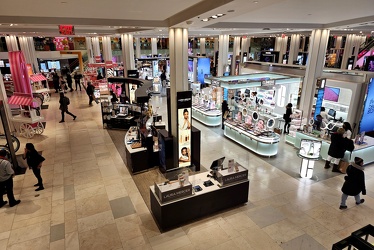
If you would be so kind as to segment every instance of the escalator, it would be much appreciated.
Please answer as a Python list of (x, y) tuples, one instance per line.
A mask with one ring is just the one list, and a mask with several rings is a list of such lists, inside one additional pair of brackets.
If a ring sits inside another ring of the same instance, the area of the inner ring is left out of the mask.
[(367, 54), (374, 46), (374, 39), (371, 40), (371, 41), (363, 43), (360, 47), (359, 52), (357, 57), (357, 61), (358, 60)]

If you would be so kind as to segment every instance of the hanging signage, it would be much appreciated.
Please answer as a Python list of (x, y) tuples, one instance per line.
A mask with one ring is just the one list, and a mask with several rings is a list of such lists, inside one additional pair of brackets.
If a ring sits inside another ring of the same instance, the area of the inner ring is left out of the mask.
[(101, 61), (101, 56), (95, 56), (95, 62), (100, 63)]
[(191, 164), (191, 130), (192, 124), (191, 126), (192, 115), (191, 111), (192, 101), (192, 91), (186, 91), (182, 92), (177, 92), (177, 101), (178, 133), (178, 167), (189, 167)]
[(275, 85), (275, 80), (265, 80), (261, 82), (261, 84), (262, 86), (266, 86)]
[(74, 26), (72, 25), (59, 25), (59, 33), (62, 35), (75, 35), (75, 33)]

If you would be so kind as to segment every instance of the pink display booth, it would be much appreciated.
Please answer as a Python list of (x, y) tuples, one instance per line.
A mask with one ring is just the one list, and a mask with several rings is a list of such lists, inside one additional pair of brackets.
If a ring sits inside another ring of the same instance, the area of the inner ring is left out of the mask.
[(8, 99), (8, 104), (15, 105), (19, 105), (19, 114), (12, 116), (10, 120), (14, 123), (12, 124), (19, 134), (27, 138), (32, 138), (36, 134), (42, 134), (44, 131), (44, 126), (42, 121), (44, 121), (44, 117), (39, 116), (33, 108), (39, 105), (39, 103), (35, 103), (32, 92), (32, 87), (30, 83), (30, 79), (24, 56), (21, 51), (15, 51), (13, 52), (9, 52), (9, 61), (13, 80), (14, 88), (14, 92), (12, 96)]

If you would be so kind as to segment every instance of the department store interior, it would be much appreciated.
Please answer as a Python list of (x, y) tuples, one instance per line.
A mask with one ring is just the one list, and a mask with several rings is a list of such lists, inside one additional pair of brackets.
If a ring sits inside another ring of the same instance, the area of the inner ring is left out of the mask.
[[(178, 1), (94, 1), (81, 7), (69, 0), (43, 4), (21, 1), (3, 3), (0, 12), (0, 84), (1, 148), (14, 169), (13, 190), (15, 198), (21, 201), (16, 207), (5, 203), (0, 207), (0, 249), (291, 249), (374, 249), (374, 6), (370, 0), (301, 2), (297, 0), (221, 1), (206, 0)], [(365, 183), (358, 201), (351, 196), (343, 203), (342, 187), (350, 178), (355, 159), (362, 159)], [(32, 143), (45, 160), (40, 168), (45, 190), (35, 190), (35, 177), (23, 155), (26, 143)], [(334, 138), (344, 132), (343, 138), (354, 145), (354, 150), (345, 150), (341, 157), (331, 156)], [(69, 99), (68, 110), (74, 115), (70, 118), (61, 107), (61, 94)]]

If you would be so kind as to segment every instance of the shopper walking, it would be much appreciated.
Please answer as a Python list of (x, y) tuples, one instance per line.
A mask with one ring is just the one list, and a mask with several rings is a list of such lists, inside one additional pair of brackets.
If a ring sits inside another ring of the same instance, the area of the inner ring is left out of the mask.
[(74, 91), (73, 90), (72, 85), (72, 78), (70, 74), (71, 73), (67, 73), (66, 77), (66, 81), (69, 88), (70, 88), (70, 92)]
[(77, 116), (68, 111), (68, 106), (70, 103), (70, 101), (68, 97), (64, 96), (64, 93), (60, 92), (60, 100), (59, 100), (61, 113), (61, 121), (58, 123), (62, 123), (64, 122), (65, 114), (66, 113), (73, 117), (73, 120), (75, 120)]
[(59, 89), (59, 77), (57, 73), (52, 73), (53, 75), (52, 79), (55, 90), (55, 93), (58, 93)]
[(360, 199), (360, 194), (362, 191), (362, 195), (366, 195), (365, 179), (365, 175), (363, 169), (363, 165), (364, 163), (362, 158), (356, 157), (355, 157), (353, 162), (348, 166), (347, 171), (347, 176), (345, 176), (345, 181), (342, 188), (342, 192), (341, 203), (339, 208), (341, 209), (345, 209), (347, 208), (346, 203), (348, 196), (353, 196), (355, 197), (356, 205), (362, 204), (365, 200), (364, 199)]
[(33, 186), (38, 187), (35, 191), (39, 191), (44, 189), (43, 182), (41, 175), (41, 170), (42, 164), (45, 159), (45, 158), (38, 153), (32, 143), (26, 143), (26, 146), (24, 150), (23, 159), (27, 159), (27, 163), (30, 169), (32, 169), (34, 174), (38, 181), (39, 182)]
[(94, 99), (94, 90), (95, 88), (90, 81), (89, 83), (88, 81), (87, 86), (86, 92), (89, 97), (89, 105), (92, 106), (92, 102)]
[(4, 190), (6, 190), (9, 203), (9, 206), (12, 207), (20, 203), (22, 201), (14, 199), (13, 188), (13, 181), (14, 171), (12, 167), (10, 162), (6, 159), (7, 152), (4, 150), (0, 150), (0, 208), (7, 204), (7, 201), (4, 201), (3, 198)]
[(285, 134), (289, 134), (290, 123), (291, 123), (292, 107), (293, 105), (290, 103), (288, 103), (286, 107), (286, 112), (283, 116), (284, 121), (285, 119), (284, 132)]
[(82, 90), (81, 88), (81, 84), (80, 79), (81, 81), (82, 76), (78, 71), (74, 76), (74, 78), (76, 89), (75, 89), (77, 92), (78, 88), (78, 84), (79, 86), (80, 91)]
[(354, 147), (354, 145), (353, 141), (347, 138), (344, 138), (343, 135), (345, 131), (343, 128), (339, 128), (335, 133), (331, 134), (331, 143), (328, 151), (328, 155), (325, 163), (325, 167), (323, 168), (327, 169), (330, 168), (330, 163), (333, 163), (333, 167), (332, 172), (340, 172), (339, 167), (339, 163), (341, 158), (343, 158), (346, 150), (351, 151), (353, 151)]

